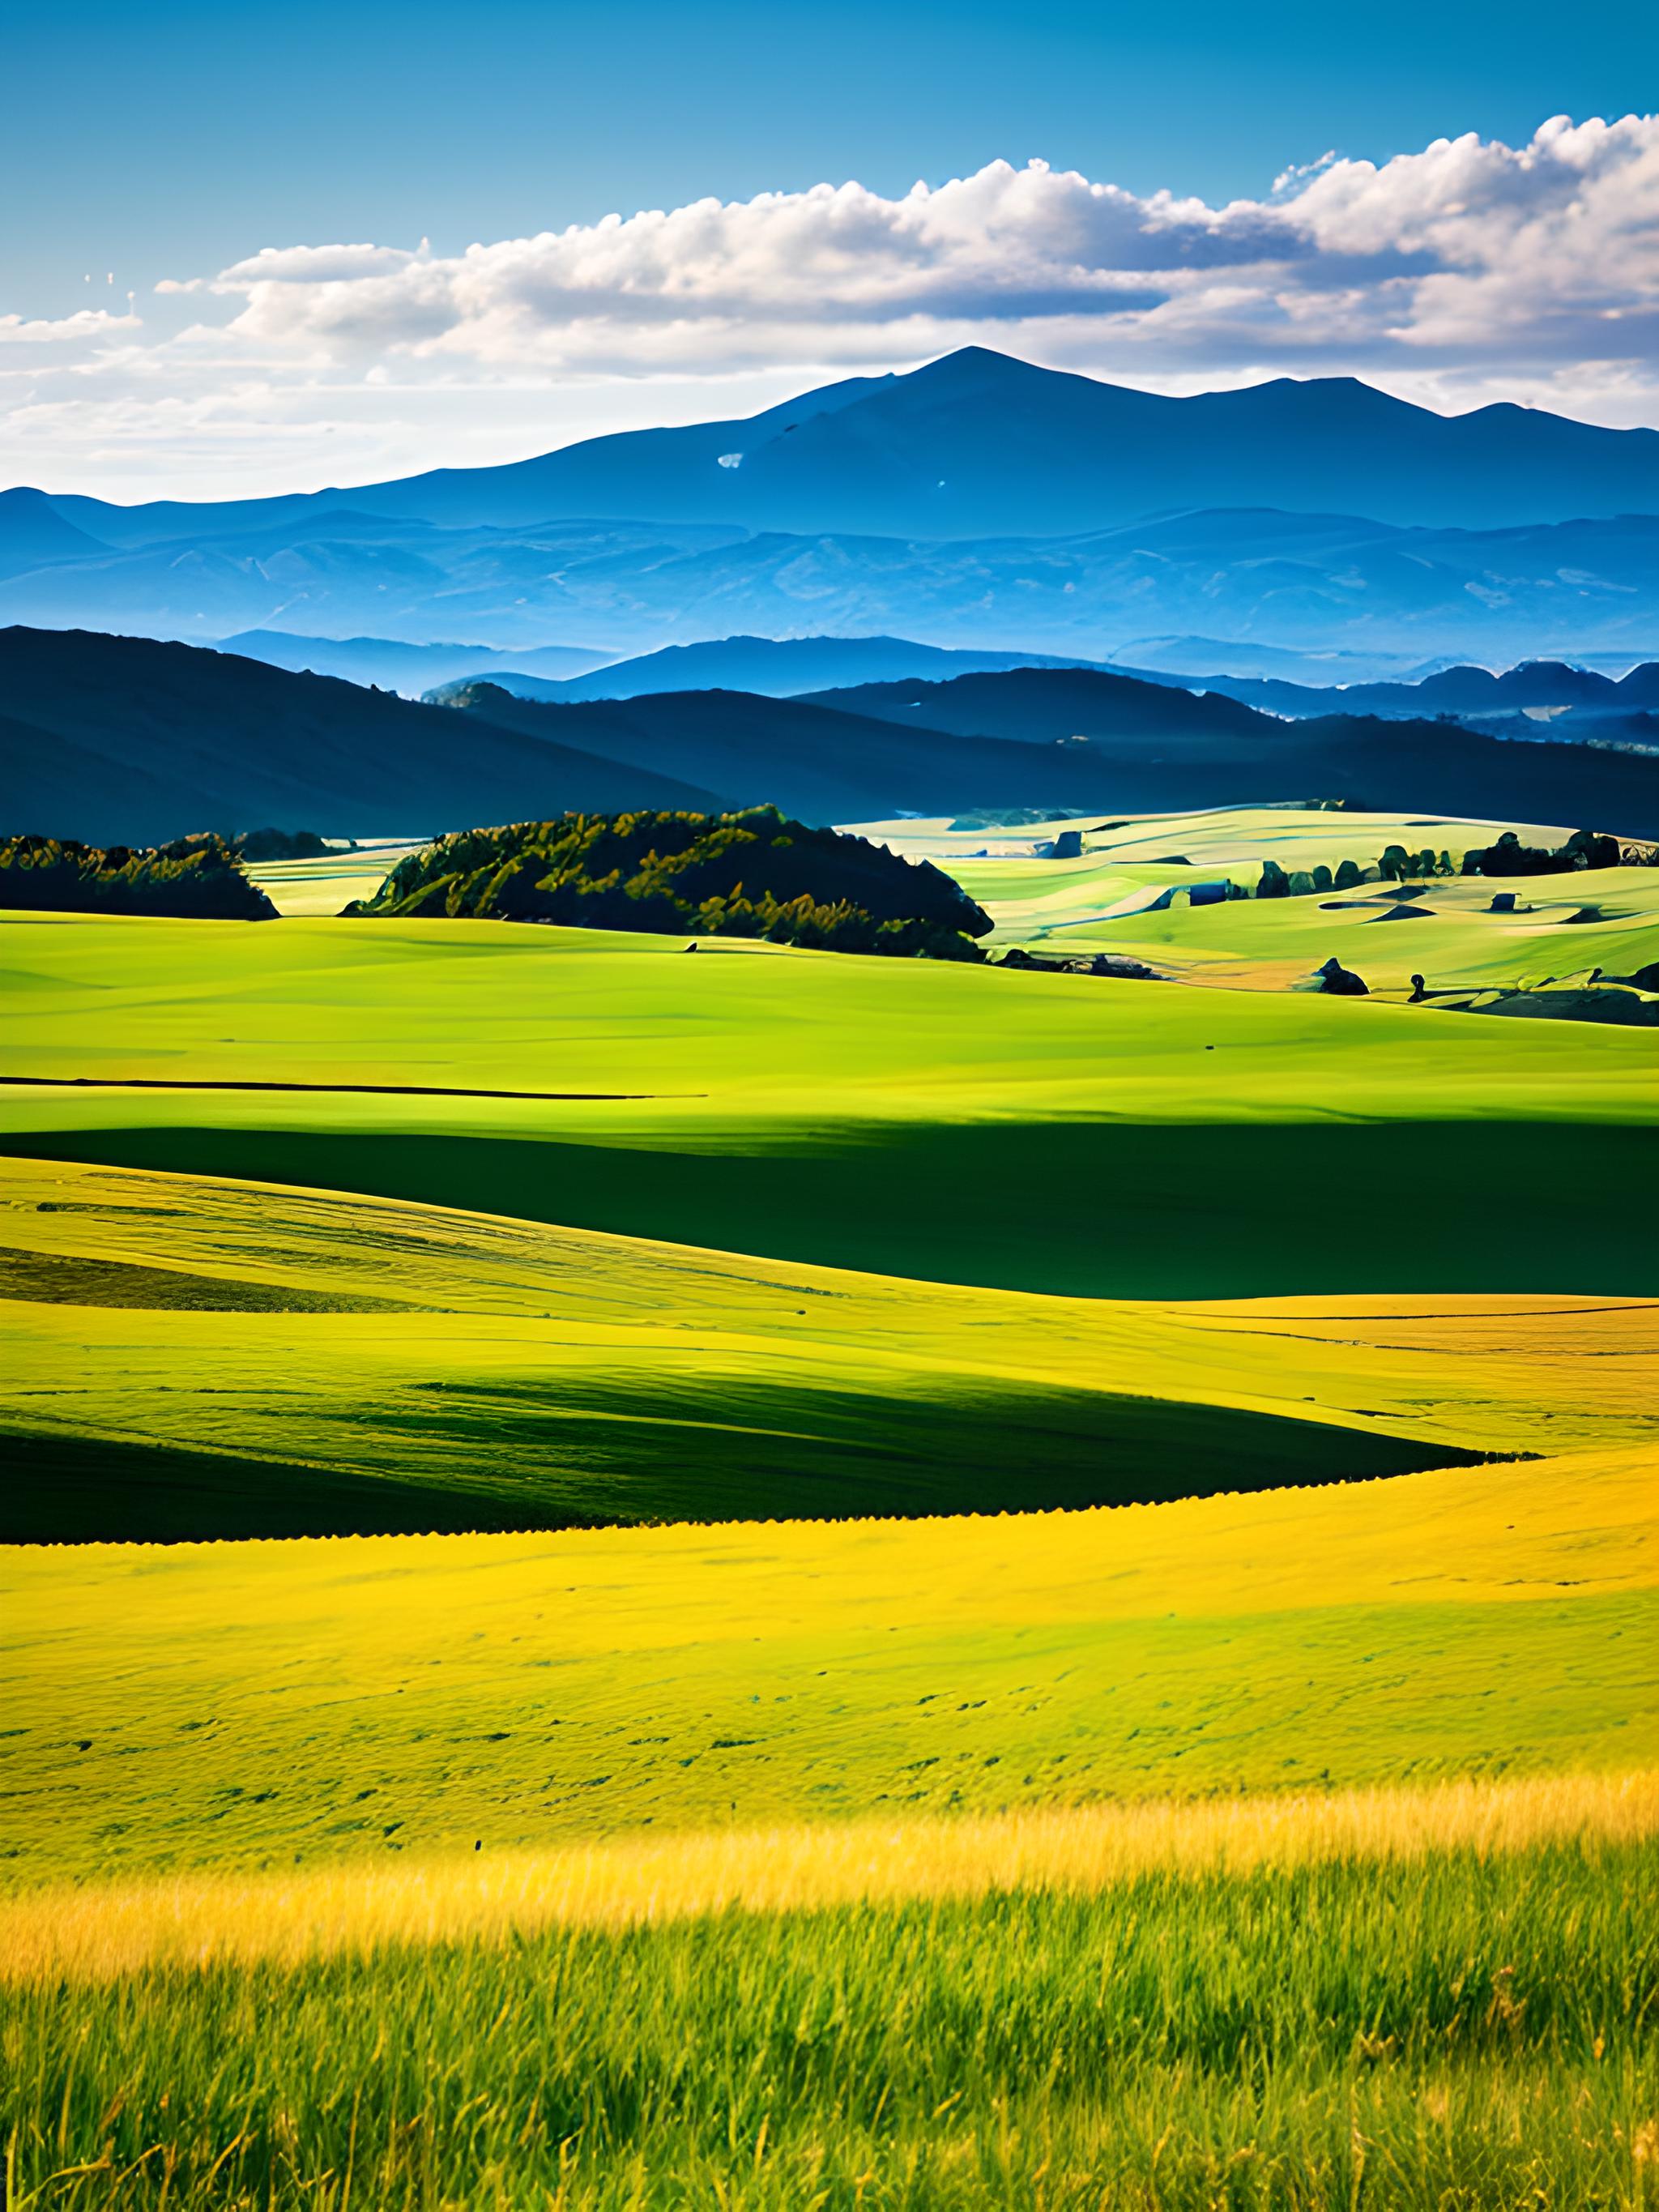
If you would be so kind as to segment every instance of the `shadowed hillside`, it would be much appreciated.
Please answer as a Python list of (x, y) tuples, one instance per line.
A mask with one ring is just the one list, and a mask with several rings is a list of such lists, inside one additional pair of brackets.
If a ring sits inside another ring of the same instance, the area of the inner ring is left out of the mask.
[(1266, 796), (1317, 795), (1382, 810), (1419, 808), (1462, 815), (1499, 814), (1534, 820), (1582, 820), (1644, 838), (1659, 834), (1659, 753), (1618, 750), (1546, 738), (1515, 742), (1449, 722), (1334, 714), (1290, 723), (1217, 694), (1161, 693), (1169, 704), (1160, 715), (1147, 702), (1161, 688), (1086, 669), (1028, 670), (964, 676), (941, 684), (889, 684), (815, 695), (815, 704), (944, 732), (975, 733), (1082, 752), (1084, 738), (1112, 761), (1111, 804), (1129, 811), (1237, 804)]
[[(1091, 748), (1024, 746), (991, 738), (900, 726), (856, 711), (715, 690), (564, 705), (519, 700), (487, 683), (451, 692), (447, 704), (469, 716), (663, 776), (703, 781), (733, 799), (770, 800), (803, 820), (822, 823), (880, 818), (899, 811), (953, 812), (974, 805), (1043, 805), (1058, 812), (1111, 805), (1112, 764)], [(1249, 713), (1222, 702), (1229, 713)]]
[(459, 738), (454, 720), (434, 709), (332, 678), (296, 674), (202, 648), (86, 633), (12, 629), (0, 631), (0, 694), (8, 708), (0, 789), (0, 831), (27, 831), (94, 842), (163, 842), (196, 828), (240, 830), (273, 821), (314, 821), (337, 835), (420, 834), (483, 819), (646, 805), (705, 805), (712, 794), (701, 787), (480, 723)]

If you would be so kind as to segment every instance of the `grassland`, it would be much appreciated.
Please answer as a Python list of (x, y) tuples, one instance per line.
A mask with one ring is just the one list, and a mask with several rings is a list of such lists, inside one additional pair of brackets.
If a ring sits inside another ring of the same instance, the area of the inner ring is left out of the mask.
[(1030, 1291), (1152, 1298), (1381, 1290), (1653, 1291), (1659, 1195), (1646, 1166), (1659, 1105), (1650, 1037), (1554, 1022), (1429, 1021), (1419, 1009), (1266, 994), (1196, 992), (722, 945), (691, 958), (659, 939), (460, 921), (129, 925), (58, 919), (7, 925), (3, 957), (14, 1006), (1, 1106), (6, 1152), (371, 1193), (795, 1261)]
[[(1035, 856), (1065, 823), (1040, 825), (1012, 834), (950, 831), (943, 823), (877, 825), (876, 834), (951, 871), (995, 919), (992, 947), (1020, 945), (1044, 957), (1091, 956), (1102, 951), (1139, 959), (1178, 981), (1253, 990), (1286, 990), (1333, 955), (1364, 976), (1373, 994), (1404, 1000), (1418, 972), (1436, 989), (1475, 991), (1583, 981), (1595, 969), (1629, 975), (1659, 960), (1659, 870), (1624, 868), (1504, 881), (1456, 877), (1429, 882), (1409, 918), (1391, 918), (1374, 884), (1321, 896), (1153, 908), (1160, 893), (1224, 878), (1253, 889), (1267, 859), (1288, 872), (1350, 860), (1368, 866), (1390, 845), (1449, 851), (1455, 866), (1466, 848), (1493, 842), (1502, 827), (1520, 826), (1524, 842), (1558, 847), (1569, 833), (1544, 826), (1473, 823), (1449, 817), (1322, 812), (1294, 808), (1235, 808), (1195, 816), (1139, 817), (1088, 835), (1083, 857), (1059, 861)], [(1513, 892), (1516, 912), (1492, 912), (1493, 893)]]
[(1570, 2212), (1651, 2204), (1656, 2080), (1651, 2031), (1659, 1966), (1642, 1907), (1659, 1867), (1654, 1845), (1590, 1839), (1513, 1856), (1448, 1848), (1396, 1865), (1354, 1857), (1197, 1877), (1163, 1869), (1091, 1895), (1029, 1889), (982, 1899), (775, 1915), (732, 1912), (618, 1933), (556, 1929), (505, 1943), (408, 1943), (303, 1964), (143, 1968), (72, 2004), (58, 1982), (9, 1992), (3, 2010), (9, 2195), (18, 2207), (325, 2205), (635, 2208), (1041, 2208), (1449, 2207)]
[(4, 1869), (15, 1882), (160, 1868), (247, 1868), (462, 1848), (523, 1849), (550, 1838), (869, 1814), (960, 1813), (1254, 1789), (1369, 1785), (1443, 1775), (1636, 1768), (1659, 1763), (1654, 1586), (1659, 1571), (1651, 1449), (1640, 1446), (1364, 1484), (1078, 1514), (202, 1546), (11, 1548), (4, 1558), (5, 1705), (27, 1724), (0, 1744)]
[(617, 1930), (725, 1913), (820, 1913), (856, 1905), (975, 1900), (1024, 1889), (1093, 1897), (1158, 1874), (1199, 1883), (1216, 1875), (1334, 1865), (1417, 1863), (1454, 1851), (1485, 1859), (1551, 1850), (1647, 1844), (1659, 1838), (1659, 1773), (1641, 1772), (1328, 1793), (1043, 1808), (1020, 1814), (714, 1830), (401, 1862), (334, 1863), (307, 1871), (66, 1884), (0, 1898), (0, 1984), (104, 1984), (156, 1967), (303, 1964), (343, 1954), (365, 1959), (407, 1943), (505, 1945), (555, 1927)]
[[(295, 918), (252, 927), (50, 920), (5, 924), (6, 1060), (0, 1109), (0, 1431), (15, 1468), (5, 1531), (38, 1538), (449, 1528), (328, 1540), (21, 1543), (0, 1553), (0, 2123), (9, 2203), (57, 2208), (1644, 2208), (1659, 2203), (1659, 1959), (1650, 1926), (1659, 1717), (1653, 1038), (1291, 994), (1291, 969), (1333, 951), (1392, 990), (1370, 945), (1396, 937), (1498, 980), (1565, 941), (1611, 968), (1642, 951), (1645, 918), (1488, 917), (1449, 882), (1433, 917), (1380, 927), (1304, 900), (1100, 917), (1176, 852), (1208, 873), (1230, 835), (1293, 857), (1339, 817), (1202, 824), (1085, 865), (995, 860), (1002, 939), (1142, 951), (1196, 988), (981, 971), (484, 924), (325, 921), (331, 878), (279, 893)], [(1624, 906), (1656, 887), (1598, 874)]]
[(336, 916), (349, 901), (372, 897), (398, 860), (414, 848), (407, 841), (362, 844), (319, 858), (300, 860), (248, 864), (246, 872), (284, 917)]
[(1398, 1474), (1417, 1468), (1659, 1438), (1659, 1308), (1646, 1301), (1555, 1296), (1164, 1303), (1044, 1297), (796, 1267), (405, 1204), (131, 1170), (0, 1160), (0, 1421), (18, 1477), (0, 1502), (0, 1537), (198, 1537), (979, 1510), (1109, 1504)]

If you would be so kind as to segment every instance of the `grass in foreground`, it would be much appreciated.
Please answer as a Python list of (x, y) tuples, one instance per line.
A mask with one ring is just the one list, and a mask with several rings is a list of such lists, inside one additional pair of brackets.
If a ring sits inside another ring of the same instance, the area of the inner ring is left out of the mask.
[(1651, 2204), (1659, 2106), (1659, 1954), (1644, 1906), (1659, 1874), (1652, 1843), (1586, 1840), (1486, 1856), (1454, 1847), (1397, 1863), (1359, 1856), (1238, 1872), (1133, 1873), (1093, 1894), (1028, 1889), (972, 1899), (775, 1914), (735, 1911), (608, 1933), (556, 1928), (507, 1942), (417, 1942), (295, 1966), (217, 1964), (143, 1967), (71, 2002), (59, 1983), (15, 1988), (0, 1999), (11, 2203), (27, 2208), (288, 2206), (664, 2208), (705, 2203), (750, 2212), (824, 2208), (1201, 2208), (1580, 2212)]
[(866, 1905), (972, 1900), (1018, 1890), (1092, 1895), (1149, 1876), (1191, 1880), (1355, 1862), (1391, 1865), (1462, 1850), (1483, 1859), (1571, 1845), (1617, 1846), (1659, 1841), (1659, 1771), (1342, 1792), (1335, 1794), (1114, 1803), (969, 1818), (692, 1832), (508, 1853), (390, 1863), (342, 1863), (309, 1872), (68, 1885), (0, 1899), (0, 1984), (102, 1983), (145, 1969), (224, 1964), (295, 1966), (342, 1953), (367, 1956), (397, 1944), (512, 1943), (555, 1927), (619, 1929), (737, 1911), (781, 1913)]

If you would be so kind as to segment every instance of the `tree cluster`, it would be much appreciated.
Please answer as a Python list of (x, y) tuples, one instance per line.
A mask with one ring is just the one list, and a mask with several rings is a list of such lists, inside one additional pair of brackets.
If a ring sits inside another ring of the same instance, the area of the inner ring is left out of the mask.
[(1622, 856), (1619, 838), (1581, 830), (1574, 832), (1562, 847), (1551, 848), (1522, 845), (1516, 833), (1506, 830), (1491, 847), (1472, 849), (1464, 854), (1462, 871), (1465, 875), (1498, 878), (1552, 874), (1620, 866)]
[(234, 850), (217, 835), (196, 836), (156, 848), (94, 848), (76, 841), (21, 834), (0, 841), (0, 908), (140, 915), (167, 917), (260, 920), (275, 917), (270, 900), (246, 877)]
[(1346, 858), (1334, 869), (1322, 862), (1310, 870), (1286, 871), (1273, 859), (1265, 860), (1254, 896), (1259, 899), (1341, 892), (1377, 881), (1414, 882), (1456, 873), (1449, 853), (1443, 850), (1437, 855), (1430, 848), (1413, 854), (1396, 842), (1387, 847), (1376, 863), (1364, 866)]
[(951, 879), (928, 863), (912, 863), (865, 840), (801, 824), (768, 805), (722, 815), (646, 811), (606, 816), (572, 814), (550, 821), (455, 833), (401, 860), (373, 899), (348, 907), (347, 914), (483, 917), (700, 937), (741, 936), (827, 950), (963, 960), (981, 957), (975, 939), (990, 932), (991, 920)]

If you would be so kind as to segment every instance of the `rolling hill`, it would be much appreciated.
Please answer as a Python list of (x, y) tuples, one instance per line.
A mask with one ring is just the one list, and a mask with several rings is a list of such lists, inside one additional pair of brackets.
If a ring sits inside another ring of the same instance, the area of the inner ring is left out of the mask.
[(619, 766), (481, 721), (464, 732), (441, 712), (330, 678), (295, 674), (198, 647), (128, 638), (12, 628), (0, 632), (0, 691), (10, 709), (0, 726), (0, 831), (28, 830), (99, 844), (162, 842), (196, 828), (320, 827), (337, 835), (426, 834), (449, 827), (583, 808), (708, 805), (711, 793), (643, 768)]
[(308, 828), (350, 837), (426, 836), (453, 829), (629, 808), (707, 811), (769, 802), (814, 825), (1016, 805), (1067, 813), (1143, 811), (1302, 797), (1659, 835), (1659, 755), (1538, 740), (1517, 744), (1449, 724), (1328, 717), (1293, 723), (1239, 703), (1087, 668), (1032, 668), (844, 690), (796, 700), (708, 690), (560, 704), (521, 700), (486, 681), (429, 705), (195, 647), (92, 635), (15, 629), (0, 633), (0, 695), (6, 697), (0, 830), (81, 837), (92, 843), (164, 842), (192, 829)]
[(954, 812), (973, 805), (1041, 805), (1061, 811), (1103, 806), (1114, 787), (1117, 763), (1092, 747), (1018, 745), (996, 738), (903, 726), (869, 715), (809, 702), (719, 690), (645, 695), (634, 699), (561, 704), (519, 700), (490, 683), (459, 688), (446, 695), (447, 709), (635, 769), (684, 781), (702, 776), (734, 803), (770, 802), (810, 823), (855, 822), (902, 813)]

